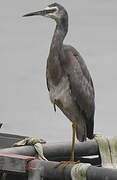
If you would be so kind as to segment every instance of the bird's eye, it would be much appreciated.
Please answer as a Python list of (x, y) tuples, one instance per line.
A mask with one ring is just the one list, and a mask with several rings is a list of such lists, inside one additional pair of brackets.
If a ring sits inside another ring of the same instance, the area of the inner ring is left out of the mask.
[(56, 12), (56, 9), (48, 9), (46, 10), (45, 10), (47, 14)]

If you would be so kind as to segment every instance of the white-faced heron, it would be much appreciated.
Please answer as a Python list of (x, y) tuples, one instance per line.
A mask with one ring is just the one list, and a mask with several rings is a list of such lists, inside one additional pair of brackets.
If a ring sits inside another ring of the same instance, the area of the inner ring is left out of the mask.
[(47, 85), (51, 101), (54, 106), (55, 111), (57, 105), (60, 109), (72, 123), (72, 128), (73, 132), (72, 139), (72, 149), (71, 160), (74, 160), (74, 154), (75, 134), (77, 139), (82, 142), (86, 140), (87, 136), (90, 140), (94, 137), (93, 133), (94, 125), (95, 98), (93, 83), (89, 72), (85, 63), (83, 59), (79, 53), (76, 49), (69, 45), (63, 45), (63, 41), (68, 31), (68, 14), (64, 7), (63, 7), (57, 3), (53, 3), (43, 10), (31, 13), (24, 15), (24, 17), (29, 16), (39, 15), (53, 19), (56, 21), (56, 26), (54, 34), (51, 43), (49, 55), (47, 61), (46, 77), (47, 81)]

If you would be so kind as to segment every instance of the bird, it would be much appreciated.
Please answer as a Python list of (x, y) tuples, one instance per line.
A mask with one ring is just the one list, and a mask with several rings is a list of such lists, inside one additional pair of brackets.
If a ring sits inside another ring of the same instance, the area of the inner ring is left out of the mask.
[(55, 112), (57, 106), (63, 113), (72, 123), (72, 137), (71, 156), (69, 160), (74, 161), (75, 157), (74, 156), (74, 152), (76, 137), (80, 142), (84, 142), (88, 139), (94, 139), (94, 125), (95, 103), (95, 92), (93, 82), (90, 74), (86, 64), (84, 60), (80, 54), (73, 46), (64, 44), (63, 42), (67, 34), (68, 30), (68, 14), (66, 9), (61, 5), (57, 3), (52, 3), (42, 10), (30, 13), (23, 15), (23, 17), (34, 16), (38, 15), (53, 19), (56, 24), (50, 47), (49, 53), (47, 61), (46, 72), (46, 76), (47, 86), (49, 93), (50, 99), (53, 105)]

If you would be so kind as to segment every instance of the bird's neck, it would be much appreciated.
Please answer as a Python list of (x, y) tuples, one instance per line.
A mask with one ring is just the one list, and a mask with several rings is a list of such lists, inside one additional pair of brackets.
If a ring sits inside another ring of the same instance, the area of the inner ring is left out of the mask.
[(63, 69), (61, 67), (62, 64), (64, 59), (64, 52), (63, 45), (63, 41), (66, 35), (67, 31), (68, 25), (64, 26), (66, 25), (60, 22), (58, 22), (56, 26), (56, 27), (53, 37), (50, 49), (50, 51), (47, 64), (47, 70), (49, 74), (51, 80), (54, 85), (58, 85), (58, 84), (63, 76)]
[(61, 51), (61, 49), (63, 46), (63, 41), (67, 33), (68, 29), (68, 20), (66, 21), (62, 20), (59, 22), (57, 22), (54, 34), (53, 36), (51, 45), (50, 50), (54, 51), (52, 50), (54, 50), (55, 53)]

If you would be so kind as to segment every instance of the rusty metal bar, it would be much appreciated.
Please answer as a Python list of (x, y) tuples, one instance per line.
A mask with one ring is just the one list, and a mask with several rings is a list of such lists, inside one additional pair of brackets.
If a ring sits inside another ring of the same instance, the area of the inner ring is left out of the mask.
[[(71, 169), (73, 166), (73, 164), (70, 164), (63, 169), (65, 170), (62, 170), (59, 166), (57, 169), (57, 165), (60, 163), (56, 162), (47, 161), (31, 160), (33, 161), (29, 162), (29, 170), (30, 172), (31, 168), (37, 168), (37, 169), (41, 168), (40, 174), (40, 178), (41, 177), (45, 179), (56, 180), (60, 180), (62, 179), (67, 180), (71, 180)], [(117, 170), (113, 169), (109, 169), (100, 167), (90, 166), (87, 171), (87, 180), (117, 180)]]
[(35, 159), (34, 157), (30, 156), (25, 156), (14, 154), (0, 154), (0, 171), (6, 172), (19, 173), (25, 173), (28, 171), (26, 170), (27, 164), (28, 162)]
[[(63, 168), (61, 167), (63, 166), (57, 166), (60, 164), (59, 162), (47, 161), (37, 159), (33, 159), (32, 161), (32, 157), (28, 157), (16, 155), (7, 155), (1, 154), (0, 159), (1, 164), (0, 167), (0, 171), (11, 173), (13, 173), (15, 176), (18, 172), (20, 174), (25, 173), (25, 175), (28, 173), (28, 180), (42, 180), (40, 179), (49, 180), (60, 180), (62, 179), (67, 180), (71, 180), (71, 168), (73, 167), (74, 163), (69, 164)], [(117, 180), (117, 170), (113, 169), (109, 169), (100, 167), (90, 166), (87, 171), (87, 180), (110, 180)], [(22, 180), (26, 177), (26, 176), (24, 176), (24, 178), (22, 176)], [(8, 180), (11, 180), (11, 178), (8, 178)], [(9, 177), (9, 174), (8, 175)]]

